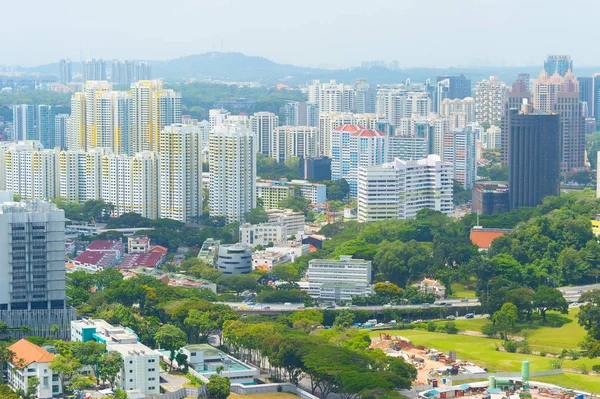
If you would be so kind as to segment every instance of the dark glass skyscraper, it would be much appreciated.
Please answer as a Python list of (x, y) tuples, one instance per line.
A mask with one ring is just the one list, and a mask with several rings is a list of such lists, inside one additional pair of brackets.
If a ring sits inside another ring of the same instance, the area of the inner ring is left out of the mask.
[(508, 122), (509, 109), (520, 109), (521, 105), (526, 99), (529, 103), (531, 99), (531, 94), (529, 90), (529, 74), (525, 74), (521, 73), (516, 80), (512, 83), (512, 87), (505, 104), (505, 110), (501, 122), (501, 161), (503, 165), (508, 165), (508, 133), (509, 129)]
[(509, 136), (509, 150), (508, 155), (509, 177), (510, 207), (514, 209), (523, 206), (535, 206), (541, 203), (543, 198), (549, 195), (559, 195), (560, 155), (560, 118), (558, 114), (541, 113), (537, 114), (529, 113), (530, 107), (524, 105), (524, 112), (519, 112), (515, 109), (511, 109), (508, 114)]
[(582, 107), (582, 113), (585, 118), (593, 117), (593, 77), (578, 77), (577, 79), (579, 83), (579, 97)]

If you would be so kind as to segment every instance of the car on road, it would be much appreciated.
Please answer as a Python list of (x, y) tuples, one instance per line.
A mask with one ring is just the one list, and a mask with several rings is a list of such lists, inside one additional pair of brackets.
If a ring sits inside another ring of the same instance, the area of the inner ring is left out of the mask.
[(471, 319), (474, 318), (474, 314), (473, 313), (469, 313), (465, 315), (466, 320), (467, 319)]
[(332, 305), (327, 305), (326, 308), (329, 309), (335, 309), (336, 306), (331, 304)]
[(464, 302), (469, 302), (469, 299), (467, 298), (461, 298), (461, 300), (459, 301)]
[(265, 306), (261, 309), (265, 310), (269, 310), (272, 308), (269, 306)]
[(384, 303), (383, 308), (390, 308), (393, 306), (390, 304), (385, 304)]
[(455, 320), (456, 318), (455, 316), (451, 315), (450, 315), (445, 318), (448, 320)]
[(437, 305), (442, 306), (444, 306), (448, 304), (445, 302), (440, 302), (438, 303), (437, 304)]
[(421, 319), (416, 319), (418, 320), (413, 321), (413, 323), (422, 323), (425, 321)]

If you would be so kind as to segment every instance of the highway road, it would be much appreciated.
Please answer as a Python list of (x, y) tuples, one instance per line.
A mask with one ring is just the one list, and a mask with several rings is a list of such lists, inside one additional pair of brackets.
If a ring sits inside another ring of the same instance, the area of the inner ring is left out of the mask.
[[(425, 309), (435, 307), (459, 307), (463, 308), (474, 307), (481, 305), (477, 299), (460, 300), (454, 299), (452, 300), (443, 300), (437, 301), (433, 304), (419, 304), (371, 306), (337, 306), (330, 308), (339, 310), (343, 309), (381, 311), (387, 309), (416, 309), (420, 308)], [(304, 305), (292, 303), (287, 305), (279, 303), (275, 304), (258, 303), (251, 305), (247, 303), (226, 302), (224, 303), (236, 310), (247, 312), (273, 313), (305, 309)], [(326, 306), (314, 307), (321, 310), (329, 308)]]
[(600, 284), (593, 284), (589, 285), (576, 286), (562, 287), (557, 288), (562, 292), (567, 302), (577, 302), (582, 293), (586, 292), (591, 290), (600, 289)]

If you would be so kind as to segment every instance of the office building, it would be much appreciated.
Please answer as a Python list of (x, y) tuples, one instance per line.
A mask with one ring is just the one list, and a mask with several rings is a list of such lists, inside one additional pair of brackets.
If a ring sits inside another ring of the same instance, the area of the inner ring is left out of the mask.
[(511, 89), (506, 102), (503, 117), (501, 121), (501, 159), (502, 165), (508, 165), (508, 151), (509, 153), (508, 143), (509, 131), (508, 116), (510, 109), (520, 109), (523, 102), (531, 103), (531, 93), (529, 87), (529, 74), (521, 73), (512, 84)]
[(438, 76), (435, 93), (435, 101), (438, 105), (437, 109), (440, 110), (440, 105), (444, 99), (463, 99), (467, 97), (471, 97), (471, 81), (462, 74), (458, 76)]
[(190, 125), (175, 124), (165, 127), (162, 131), (159, 138), (160, 168), (159, 174), (160, 200), (160, 208), (159, 213), (161, 218), (168, 218), (187, 222), (191, 222), (202, 213), (202, 191), (201, 182), (202, 160), (202, 147), (200, 139), (200, 128)]
[(475, 213), (484, 215), (508, 212), (510, 209), (510, 200), (508, 184), (507, 182), (479, 181), (475, 183), (472, 192), (472, 212)]
[(296, 212), (292, 210), (288, 209), (276, 209), (267, 211), (266, 212), (268, 216), (268, 222), (280, 224), (284, 230), (284, 233), (286, 236), (295, 235), (305, 230), (305, 216), (303, 212)]
[(91, 81), (107, 81), (106, 67), (106, 63), (101, 59), (87, 59), (82, 62), (82, 71), (83, 79), (84, 83)]
[(380, 165), (386, 161), (388, 152), (387, 143), (387, 137), (381, 132), (377, 130), (366, 129), (361, 126), (353, 125), (343, 125), (334, 130), (332, 137), (332, 161), (331, 168), (332, 180), (346, 179), (350, 187), (350, 197), (356, 198), (358, 191), (358, 168), (363, 167)]
[(307, 126), (318, 127), (319, 111), (318, 105), (305, 102), (290, 101), (285, 104), (285, 125), (290, 126)]
[(68, 131), (69, 123), (68, 125), (69, 115), (67, 114), (58, 114), (54, 116), (54, 138), (53, 147), (58, 147), (63, 150), (67, 149), (68, 143), (67, 141), (68, 137)]
[(106, 350), (119, 352), (124, 360), (115, 382), (115, 388), (126, 391), (132, 397), (160, 395), (160, 354), (139, 342), (137, 334), (129, 328), (118, 326), (114, 326), (101, 319), (83, 319), (71, 322), (71, 340), (79, 342), (95, 341), (106, 345)]
[(276, 114), (269, 112), (256, 112), (250, 118), (250, 126), (255, 138), (256, 152), (260, 153), (266, 156), (276, 157), (272, 155), (272, 147), (276, 144), (272, 142), (274, 135), (274, 131), (279, 125), (279, 118)]
[(393, 162), (394, 159), (407, 160), (416, 160), (426, 158), (429, 153), (428, 150), (428, 142), (427, 138), (410, 136), (393, 136), (388, 138), (388, 155), (387, 162)]
[(130, 60), (117, 60), (112, 63), (111, 76), (111, 82), (118, 85), (128, 85), (132, 84), (135, 80), (135, 73), (134, 62)]
[(209, 201), (210, 215), (214, 217), (219, 216), (227, 218), (228, 222), (243, 221), (246, 213), (250, 211), (256, 207), (256, 156), (254, 142), (254, 136), (251, 130), (241, 126), (230, 124), (216, 126), (209, 137), (209, 158), (210, 176)]
[(561, 76), (565, 76), (568, 71), (573, 71), (573, 63), (569, 55), (549, 55), (544, 62), (544, 69), (546, 73), (551, 76), (556, 73)]
[(272, 132), (272, 138), (269, 156), (276, 159), (280, 162), (284, 162), (291, 158), (298, 157), (314, 157), (321, 156), (323, 153), (321, 146), (323, 141), (316, 127), (302, 126), (281, 126), (275, 128)]
[(496, 76), (492, 76), (489, 78), (476, 83), (475, 94), (476, 117), (476, 121), (481, 124), (485, 123), (492, 124), (496, 124), (500, 123), (504, 110), (506, 100), (507, 102), (508, 89), (507, 85)]
[(71, 61), (68, 59), (61, 59), (59, 63), (59, 83), (63, 85), (65, 85), (69, 84), (72, 80), (72, 68)]
[(236, 244), (220, 245), (218, 250), (217, 267), (224, 275), (249, 274), (252, 270), (252, 250), (250, 246), (239, 243)]
[(582, 109), (582, 116), (585, 118), (590, 118), (594, 117), (593, 102), (593, 97), (594, 81), (592, 77), (577, 77), (578, 82), (579, 86), (579, 98), (581, 103)]
[(308, 87), (308, 103), (315, 104), (318, 106), (320, 113), (327, 112), (352, 112), (354, 109), (354, 89), (351, 85), (339, 84), (334, 80), (332, 80), (328, 83), (322, 83), (316, 79)]
[(465, 190), (470, 190), (477, 178), (476, 135), (475, 129), (470, 125), (465, 128), (446, 133), (444, 136), (444, 152), (443, 161), (453, 164), (454, 178)]
[(300, 160), (301, 178), (309, 180), (318, 181), (331, 180), (331, 159), (326, 157), (302, 157)]
[(301, 289), (306, 290), (312, 298), (325, 302), (331, 302), (338, 303), (344, 301), (351, 301), (354, 296), (366, 296), (372, 294), (372, 262), (360, 259), (354, 259), (350, 256), (340, 256), (339, 260), (314, 259), (309, 262), (308, 273), (308, 282), (302, 282), (299, 284)]
[(152, 64), (151, 64), (147, 62), (138, 62), (135, 66), (134, 75), (134, 79), (135, 81), (144, 80), (151, 80), (152, 78)]
[[(68, 338), (70, 321), (75, 319), (75, 310), (66, 305), (66, 297), (64, 257), (64, 212), (51, 203), (39, 201), (28, 201), (14, 202), (12, 191), (0, 192), (0, 251), (5, 255), (0, 258), (0, 320), (12, 328), (8, 333), (14, 337), (25, 335), (52, 336), (59, 339)], [(29, 327), (29, 332), (23, 333), (17, 329), (24, 326)], [(51, 332), (53, 325), (58, 325), (59, 329), (55, 334)]]
[(253, 248), (260, 245), (264, 247), (282, 244), (286, 238), (284, 230), (280, 224), (273, 223), (262, 223), (253, 225), (246, 223), (239, 226), (239, 243), (249, 246)]
[(55, 355), (49, 352), (45, 349), (30, 342), (25, 339), (21, 339), (7, 348), (14, 354), (14, 358), (6, 361), (6, 381), (11, 388), (15, 391), (28, 392), (28, 383), (31, 378), (37, 378), (39, 382), (33, 396), (37, 399), (50, 399), (58, 396), (62, 394), (62, 376), (50, 369), (50, 364), (54, 359)]
[(560, 116), (556, 114), (531, 114), (529, 106), (525, 105), (521, 114), (515, 109), (511, 109), (509, 115), (509, 146), (510, 150), (508, 155), (510, 202), (510, 208), (515, 209), (522, 206), (535, 206), (541, 204), (544, 197), (551, 195), (559, 195), (560, 151)]
[(418, 211), (427, 208), (439, 211), (445, 214), (451, 214), (453, 210), (453, 168), (451, 164), (442, 161), (438, 155), (429, 155), (426, 159), (411, 161), (403, 161), (398, 159), (380, 166), (361, 167), (359, 171), (358, 200), (358, 222), (368, 222), (387, 219), (404, 219), (415, 218)]
[(21, 104), (19, 105), (14, 105), (12, 109), (13, 119), (13, 134), (12, 138), (16, 141), (21, 140), (38, 140), (35, 125), (35, 108), (33, 105)]

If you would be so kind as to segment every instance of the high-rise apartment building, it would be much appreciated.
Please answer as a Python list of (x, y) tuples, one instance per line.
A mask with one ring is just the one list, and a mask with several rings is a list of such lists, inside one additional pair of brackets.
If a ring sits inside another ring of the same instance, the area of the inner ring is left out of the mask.
[(305, 102), (290, 101), (285, 104), (285, 126), (311, 126), (315, 127), (318, 126), (319, 116), (319, 109), (317, 105)]
[(560, 116), (556, 114), (543, 113), (535, 114), (530, 113), (530, 106), (526, 105), (523, 108), (524, 112), (519, 112), (515, 109), (511, 109), (508, 116), (509, 134), (509, 151), (508, 155), (510, 206), (512, 210), (522, 206), (532, 207), (542, 203), (543, 198), (549, 195), (559, 196), (560, 157)]
[(35, 109), (36, 129), (36, 136), (45, 148), (55, 148), (55, 118), (52, 106), (46, 105), (37, 105)]
[(209, 110), (209, 123), (210, 131), (214, 130), (214, 128), (221, 125), (225, 123), (225, 122), (231, 114), (228, 110), (224, 109), (213, 109)]
[(91, 81), (106, 81), (107, 77), (106, 70), (106, 63), (101, 59), (87, 59), (82, 61), (82, 68), (83, 80), (84, 82)]
[(392, 136), (388, 138), (388, 158), (387, 162), (392, 162), (396, 159), (407, 161), (408, 160), (419, 160), (427, 157), (428, 153), (428, 139), (423, 137), (407, 136)]
[(476, 121), (481, 124), (483, 123), (494, 124), (500, 123), (504, 110), (506, 100), (507, 102), (508, 89), (507, 85), (494, 76), (476, 83), (475, 94), (476, 117)]
[(322, 141), (317, 128), (305, 126), (281, 126), (275, 128), (272, 135), (271, 149), (269, 155), (281, 162), (293, 157), (317, 157), (323, 155), (321, 148)]
[(317, 80), (311, 83), (308, 88), (308, 103), (317, 104), (319, 108), (319, 112), (351, 112), (355, 109), (354, 102), (354, 89), (351, 85), (339, 84), (334, 80), (332, 80), (328, 83), (322, 83)]
[(58, 147), (63, 150), (68, 148), (67, 140), (68, 136), (68, 124), (69, 114), (58, 114), (54, 116), (54, 140), (53, 147)]
[(413, 161), (404, 161), (397, 159), (390, 163), (386, 163), (380, 166), (359, 167), (358, 200), (358, 222), (368, 222), (387, 219), (406, 219), (415, 218), (418, 211), (427, 208), (439, 211), (445, 214), (451, 214), (453, 210), (453, 169), (450, 163), (442, 162), (439, 156), (430, 154), (427, 158)]
[[(1, 192), (0, 197), (0, 251), (4, 254), (0, 259), (0, 320), (10, 326), (10, 335), (24, 335), (51, 336), (64, 339), (70, 336), (70, 322), (76, 318), (75, 311), (66, 304), (66, 297), (64, 257), (64, 212), (51, 203), (39, 201), (29, 201), (13, 202), (13, 192)], [(28, 333), (19, 332), (19, 327), (29, 327)], [(53, 324), (59, 327), (56, 333), (51, 333)]]
[(467, 127), (449, 132), (444, 135), (444, 152), (443, 161), (452, 164), (453, 168), (454, 179), (466, 190), (470, 190), (473, 186), (477, 178), (476, 133), (472, 126)]
[(561, 76), (565, 76), (568, 71), (573, 71), (573, 63), (569, 55), (549, 55), (544, 62), (544, 69), (546, 73), (551, 76), (556, 73)]
[(71, 98), (71, 113), (68, 120), (67, 147), (71, 150), (78, 150), (85, 151), (87, 147), (86, 107), (86, 100), (84, 92), (75, 92)]
[(279, 125), (279, 118), (276, 114), (269, 112), (256, 112), (250, 118), (250, 127), (255, 137), (256, 151), (266, 156), (276, 157), (272, 154), (272, 147), (275, 143), (272, 143), (274, 131)]
[(59, 63), (59, 83), (65, 85), (66, 85), (72, 81), (72, 70), (71, 61), (68, 59), (61, 59)]
[(209, 206), (211, 216), (221, 216), (227, 218), (228, 222), (243, 221), (246, 213), (250, 211), (256, 207), (256, 156), (254, 142), (254, 136), (251, 130), (242, 126), (231, 124), (223, 124), (214, 128), (209, 139), (209, 161), (210, 173)]
[[(160, 217), (190, 222), (202, 213), (202, 190), (201, 183), (202, 157), (201, 132), (197, 126), (176, 124), (164, 128), (161, 133), (159, 141), (160, 167), (159, 185), (160, 189)], [(213, 179), (211, 169), (211, 184)]]
[(373, 130), (378, 130), (388, 124), (387, 121), (383, 115), (373, 114), (332, 113), (321, 113), (319, 116), (319, 136), (322, 141), (320, 145), (325, 156), (331, 157), (332, 151), (332, 136), (335, 129), (344, 125), (356, 125)]
[(561, 128), (561, 172), (566, 174), (582, 170), (585, 166), (585, 121), (581, 113), (581, 108), (579, 92), (579, 83), (571, 72), (567, 71), (563, 78), (556, 72), (550, 77), (544, 69), (534, 84), (533, 106), (536, 111), (545, 113), (556, 112), (560, 116)]
[(152, 78), (152, 64), (151, 64), (147, 62), (138, 62), (135, 66), (135, 70), (134, 79), (135, 81), (144, 80), (151, 80)]
[(123, 85), (129, 85), (133, 83), (135, 79), (135, 68), (133, 60), (117, 60), (112, 63), (111, 76), (111, 80), (114, 84)]
[(577, 77), (579, 85), (579, 98), (581, 103), (582, 109), (582, 116), (585, 118), (589, 118), (594, 117), (593, 102), (593, 93), (594, 81), (592, 77)]
[(376, 88), (370, 86), (366, 79), (357, 79), (354, 84), (354, 93), (355, 97), (354, 102), (354, 112), (359, 113), (375, 113), (376, 107), (376, 98), (377, 92)]
[(439, 111), (439, 106), (444, 99), (462, 99), (467, 97), (471, 97), (471, 81), (462, 74), (457, 76), (438, 76), (435, 93), (435, 102), (438, 104), (437, 108)]
[(21, 104), (19, 105), (14, 105), (12, 110), (13, 116), (13, 140), (37, 140), (37, 133), (35, 127), (35, 108), (33, 105)]
[(388, 150), (387, 137), (381, 131), (364, 128), (358, 125), (342, 125), (334, 130), (332, 137), (332, 162), (331, 164), (332, 180), (338, 180), (345, 179), (348, 183), (350, 187), (350, 197), (356, 198), (358, 191), (358, 171), (359, 167), (376, 166), (383, 164), (387, 159)]

